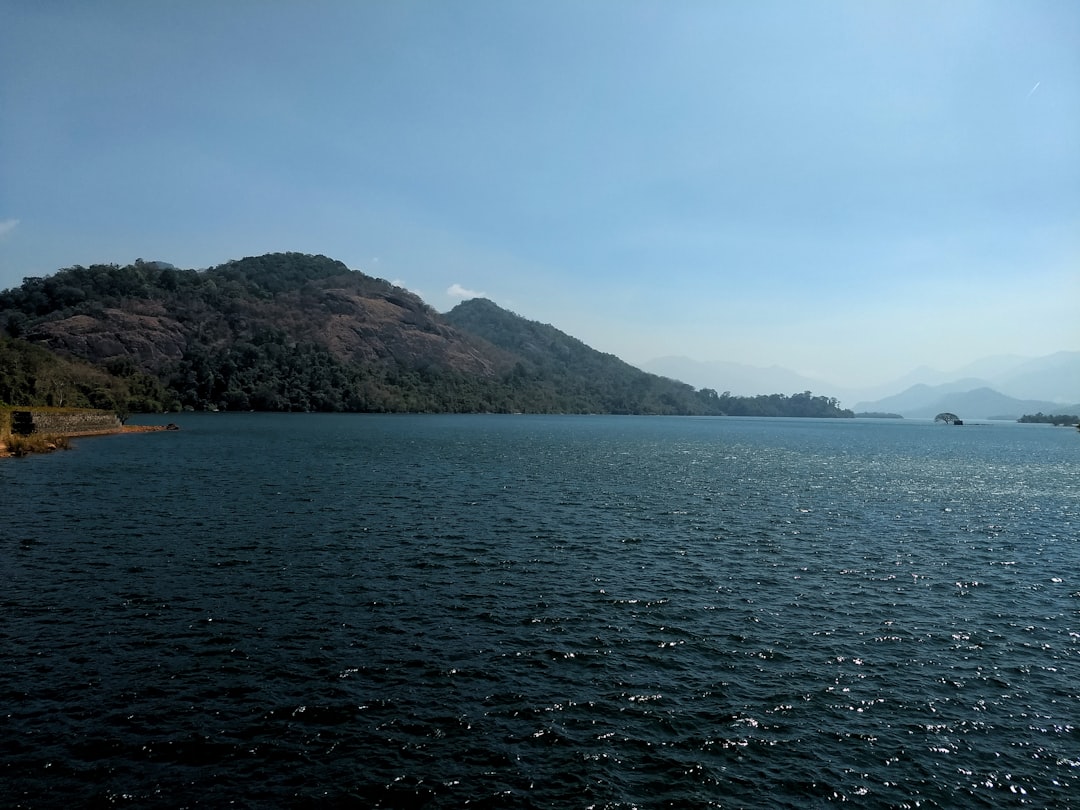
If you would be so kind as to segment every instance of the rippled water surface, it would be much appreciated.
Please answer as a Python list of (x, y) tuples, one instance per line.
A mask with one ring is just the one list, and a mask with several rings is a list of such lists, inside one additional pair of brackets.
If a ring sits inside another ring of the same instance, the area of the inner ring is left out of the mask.
[(73, 451), (0, 463), (0, 802), (3, 806), (262, 807), (809, 807), (844, 801), (873, 807), (1069, 807), (1080, 794), (1080, 439), (1075, 430), (999, 423), (953, 427), (914, 422), (597, 417), (185, 415), (179, 432), (79, 440)]

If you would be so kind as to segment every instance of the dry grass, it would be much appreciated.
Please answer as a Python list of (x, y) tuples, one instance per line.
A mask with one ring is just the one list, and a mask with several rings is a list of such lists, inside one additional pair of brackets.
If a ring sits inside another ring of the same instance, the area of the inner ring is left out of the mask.
[(66, 436), (45, 434), (38, 434), (24, 435), (12, 434), (4, 438), (4, 444), (9, 455), (20, 457), (35, 453), (44, 453), (56, 450), (69, 448), (69, 441)]

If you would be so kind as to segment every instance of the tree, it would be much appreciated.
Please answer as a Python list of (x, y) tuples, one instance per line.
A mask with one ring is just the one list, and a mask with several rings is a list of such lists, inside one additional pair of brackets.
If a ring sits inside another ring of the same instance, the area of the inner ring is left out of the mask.
[(68, 391), (73, 381), (70, 373), (61, 362), (43, 367), (39, 370), (35, 382), (35, 390), (45, 401), (49, 406), (58, 407), (63, 407)]
[(943, 422), (949, 425), (958, 424), (962, 424), (962, 420), (955, 414), (948, 412), (942, 412), (935, 416), (934, 421), (937, 422)]

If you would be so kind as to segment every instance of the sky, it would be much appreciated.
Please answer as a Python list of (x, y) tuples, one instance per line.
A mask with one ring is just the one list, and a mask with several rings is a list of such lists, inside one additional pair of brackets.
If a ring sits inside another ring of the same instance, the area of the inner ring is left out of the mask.
[(159, 260), (195, 270), (274, 250), (320, 253), (413, 290), (440, 312), (477, 295), (638, 365), (668, 355), (787, 368), (844, 385), (876, 384), (923, 365), (948, 369), (991, 354), (1040, 356), (1080, 346), (1080, 4), (1069, 0), (736, 2), (720, 0), (394, 0), (188, 0), (0, 1), (0, 290), (71, 265)]

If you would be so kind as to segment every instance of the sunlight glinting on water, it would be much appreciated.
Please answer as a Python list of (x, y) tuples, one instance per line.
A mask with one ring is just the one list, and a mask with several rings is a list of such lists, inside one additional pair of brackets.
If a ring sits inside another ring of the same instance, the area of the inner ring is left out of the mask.
[(16, 807), (42, 806), (77, 797), (154, 804), (177, 792), (206, 807), (242, 795), (251, 806), (324, 801), (384, 806), (596, 806), (801, 806), (845, 800), (889, 806), (948, 806), (958, 801), (1047, 805), (1069, 803), (1078, 766), (1076, 656), (1078, 486), (1066, 471), (1076, 451), (1072, 433), (1005, 425), (959, 434), (929, 425), (771, 420), (558, 417), (299, 417), (193, 416), (180, 434), (87, 441), (66, 455), (35, 458), (7, 481), (33, 509), (12, 516), (1, 652), (11, 665), (0, 678), (7, 705), (0, 776)]

